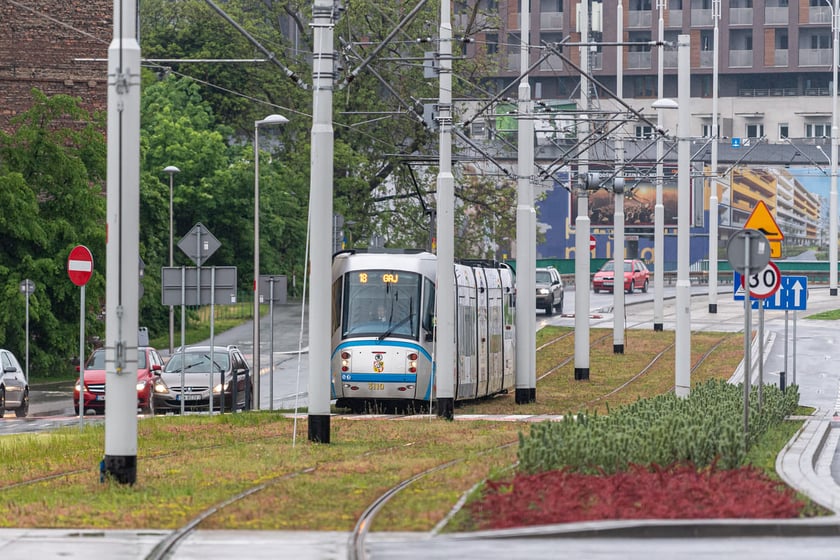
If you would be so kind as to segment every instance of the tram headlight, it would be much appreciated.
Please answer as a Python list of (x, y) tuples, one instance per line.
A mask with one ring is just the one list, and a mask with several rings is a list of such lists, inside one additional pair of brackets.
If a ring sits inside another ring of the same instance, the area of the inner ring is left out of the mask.
[(416, 373), (417, 369), (417, 360), (419, 356), (416, 352), (408, 353), (407, 359), (408, 358), (407, 368), (410, 373)]

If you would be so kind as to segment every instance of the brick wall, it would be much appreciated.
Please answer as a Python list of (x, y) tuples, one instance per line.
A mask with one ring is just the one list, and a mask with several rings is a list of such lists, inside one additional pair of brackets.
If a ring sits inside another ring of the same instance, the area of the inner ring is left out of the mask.
[[(0, 129), (9, 130), (9, 119), (30, 107), (32, 101), (31, 90), (36, 87), (48, 95), (65, 94), (80, 97), (87, 109), (105, 110), (107, 106), (107, 62), (108, 47), (113, 35), (113, 0), (16, 0), (0, 2)], [(104, 59), (98, 62), (81, 62), (81, 58)]]

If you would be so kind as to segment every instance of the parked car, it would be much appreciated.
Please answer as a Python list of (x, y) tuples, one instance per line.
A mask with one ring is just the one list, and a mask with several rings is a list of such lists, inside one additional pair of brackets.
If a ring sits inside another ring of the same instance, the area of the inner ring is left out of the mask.
[(536, 304), (537, 308), (544, 309), (547, 315), (552, 315), (555, 309), (560, 313), (563, 313), (564, 293), (564, 287), (562, 278), (557, 270), (553, 267), (536, 268)]
[(180, 412), (183, 398), (184, 411), (209, 411), (211, 393), (213, 398), (213, 410), (221, 409), (221, 396), (223, 396), (225, 410), (233, 410), (234, 406), (239, 409), (250, 410), (253, 402), (253, 389), (249, 365), (237, 346), (214, 346), (211, 352), (211, 346), (190, 346), (175, 351), (170, 358), (155, 385), (154, 399), (156, 412)]
[(0, 366), (2, 366), (2, 380), (0, 380), (0, 419), (4, 416), (6, 411), (14, 410), (16, 417), (27, 417), (29, 410), (29, 388), (25, 373), (13, 353), (8, 350), (0, 349)]
[[(636, 259), (628, 259), (624, 261), (624, 278), (623, 282), (624, 290), (628, 293), (633, 293), (636, 289), (640, 289), (643, 293), (648, 291), (650, 274), (649, 270), (643, 261)], [(604, 264), (598, 272), (596, 272), (593, 278), (593, 289), (596, 294), (602, 290), (612, 292), (614, 283), (614, 273), (615, 263), (613, 259)]]
[[(142, 346), (138, 348), (137, 393), (137, 407), (141, 413), (154, 413), (154, 403), (152, 398), (154, 384), (157, 377), (163, 369), (164, 362), (158, 351), (154, 347)], [(85, 366), (84, 375), (84, 410), (100, 414), (105, 413), (105, 383), (106, 379), (105, 348), (99, 348), (93, 352)], [(79, 413), (80, 379), (77, 379), (74, 389), (74, 408), (77, 415)]]

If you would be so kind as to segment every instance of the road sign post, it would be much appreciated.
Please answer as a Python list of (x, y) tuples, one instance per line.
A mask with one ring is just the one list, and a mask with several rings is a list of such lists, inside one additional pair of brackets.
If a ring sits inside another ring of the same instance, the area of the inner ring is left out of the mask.
[(81, 244), (71, 250), (68, 259), (67, 269), (70, 280), (76, 285), (80, 287), (80, 322), (79, 355), (79, 425), (83, 428), (84, 420), (84, 377), (85, 355), (84, 341), (85, 333), (85, 286), (93, 273), (93, 259), (90, 250)]
[(26, 340), (25, 345), (25, 378), (27, 383), (29, 383), (29, 302), (30, 296), (35, 290), (35, 284), (32, 280), (27, 278), (20, 283), (20, 291), (25, 294), (26, 305), (25, 308), (25, 336)]

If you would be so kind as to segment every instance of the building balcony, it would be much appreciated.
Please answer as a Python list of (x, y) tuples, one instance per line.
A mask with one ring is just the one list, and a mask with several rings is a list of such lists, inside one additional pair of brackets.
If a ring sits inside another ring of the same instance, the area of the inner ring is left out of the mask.
[(652, 58), (650, 50), (646, 52), (631, 52), (627, 53), (626, 64), (627, 69), (651, 69), (652, 67), (651, 60)]
[(678, 52), (670, 50), (671, 51), (664, 51), (662, 55), (663, 57), (663, 68), (678, 68)]
[(787, 6), (783, 7), (767, 6), (765, 8), (765, 25), (787, 25), (789, 21), (789, 9)]
[(550, 54), (539, 66), (539, 71), (548, 72), (561, 72), (564, 67), (563, 59), (558, 56), (554, 54)]
[(562, 29), (563, 27), (563, 12), (540, 12), (540, 24), (541, 30)]
[(713, 68), (714, 64), (714, 52), (710, 50), (708, 51), (700, 51), (700, 68)]
[(745, 8), (739, 7), (737, 8), (730, 8), (730, 25), (752, 25), (753, 21), (753, 8)]
[(691, 9), (691, 26), (713, 26), (713, 13), (711, 9)]
[(669, 10), (667, 19), (666, 23), (666, 27), (671, 28), (675, 27), (678, 28), (682, 28), (683, 18), (683, 10)]
[(788, 62), (788, 58), (789, 51), (786, 49), (777, 49), (774, 54), (774, 66), (786, 67), (790, 64)]
[(732, 49), (729, 53), (729, 68), (748, 67), (752, 67), (753, 63), (753, 50), (736, 50)]
[(832, 62), (832, 49), (800, 49), (799, 54), (799, 66), (829, 66)]
[(649, 10), (630, 10), (628, 13), (627, 28), (642, 28), (649, 29), (652, 25), (652, 12)]
[(809, 16), (808, 23), (815, 24), (831, 24), (831, 7), (827, 5), (824, 6), (809, 6)]

